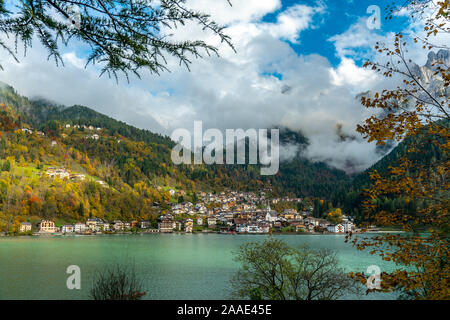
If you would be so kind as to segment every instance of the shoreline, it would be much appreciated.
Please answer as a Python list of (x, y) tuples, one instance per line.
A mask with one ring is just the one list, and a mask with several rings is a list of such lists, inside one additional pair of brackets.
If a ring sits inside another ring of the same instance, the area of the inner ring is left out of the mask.
[[(82, 233), (64, 233), (66, 234), (58, 233), (51, 233), (47, 234), (43, 233), (39, 234), (38, 233), (27, 235), (0, 235), (0, 239), (3, 238), (14, 238), (37, 237), (50, 238), (78, 236), (82, 237), (93, 236), (100, 236), (139, 235), (169, 235), (173, 234), (180, 235), (194, 235), (213, 234), (231, 236), (249, 235), (254, 236), (265, 236), (272, 235), (277, 236), (281, 235), (292, 236), (306, 236), (310, 235), (319, 236), (347, 236), (347, 233), (319, 233), (315, 232), (295, 233), (291, 232), (287, 233), (280, 232), (268, 233), (232, 233), (210, 232), (194, 232), (190, 233), (180, 232), (163, 233), (159, 232), (120, 232), (116, 233), (108, 233), (94, 234)], [(401, 230), (395, 230), (393, 231), (382, 231), (357, 233), (353, 233), (353, 235), (382, 234), (394, 234), (405, 233)]]

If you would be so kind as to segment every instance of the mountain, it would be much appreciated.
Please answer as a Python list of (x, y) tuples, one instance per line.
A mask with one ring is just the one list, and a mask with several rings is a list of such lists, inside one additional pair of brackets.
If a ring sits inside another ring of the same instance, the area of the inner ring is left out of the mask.
[[(221, 189), (226, 187), (240, 189), (255, 189), (270, 185), (278, 194), (289, 193), (300, 196), (310, 196), (325, 197), (342, 182), (346, 183), (350, 181), (346, 174), (323, 163), (313, 163), (302, 157), (301, 152), (309, 142), (300, 132), (296, 132), (280, 127), (280, 143), (286, 145), (295, 145), (299, 151), (292, 158), (281, 163), (279, 174), (267, 177), (259, 175), (259, 166), (245, 165), (223, 166), (219, 165), (211, 166), (200, 165), (192, 166), (176, 166), (171, 163), (170, 154), (174, 144), (170, 138), (131, 126), (83, 106), (66, 107), (43, 99), (32, 100), (20, 95), (10, 86), (4, 85), (0, 87), (0, 102), (12, 108), (18, 116), (17, 128), (29, 127), (45, 132), (48, 136), (59, 141), (67, 148), (74, 148), (103, 165), (113, 162), (118, 175), (129, 185), (141, 181), (159, 181), (166, 176), (174, 180), (179, 185), (194, 183), (198, 188)], [(91, 126), (101, 128), (101, 139), (94, 142), (85, 138), (89, 132), (84, 132), (83, 126)], [(136, 172), (130, 174), (130, 163), (133, 163)], [(122, 140), (128, 142), (116, 145), (112, 142)], [(74, 130), (73, 126), (81, 126), (80, 130)], [(70, 125), (70, 130), (64, 127)]]
[[(439, 69), (437, 68), (442, 68), (447, 69), (450, 65), (450, 50), (441, 49), (436, 53), (432, 51), (429, 52), (427, 61), (425, 65), (420, 67), (415, 63), (411, 63), (411, 71), (414, 75), (418, 77), (420, 82), (422, 86), (428, 90), (433, 96), (438, 96), (443, 93), (448, 96), (450, 93), (450, 87), (444, 88), (443, 84), (443, 80), (440, 74), (435, 72)], [(425, 95), (420, 96), (426, 101), (430, 98)]]

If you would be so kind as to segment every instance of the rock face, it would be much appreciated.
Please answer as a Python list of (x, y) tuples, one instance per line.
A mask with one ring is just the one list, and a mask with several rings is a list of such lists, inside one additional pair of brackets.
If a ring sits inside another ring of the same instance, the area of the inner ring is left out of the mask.
[(436, 67), (432, 65), (437, 62), (442, 62), (443, 64), (444, 65), (448, 67), (450, 63), (450, 51), (441, 49), (437, 53), (431, 52), (428, 55), (428, 60), (425, 66), (431, 69), (433, 69)]
[[(421, 85), (435, 97), (439, 97), (443, 92), (446, 96), (450, 96), (450, 87), (444, 88), (441, 74), (436, 72), (437, 68), (446, 69), (450, 68), (450, 50), (441, 49), (436, 53), (432, 51), (428, 53), (428, 59), (425, 65), (420, 66), (413, 62), (409, 66), (411, 71), (419, 80)], [(362, 96), (373, 97), (374, 92), (370, 91), (363, 92), (356, 96), (356, 99), (360, 100)], [(422, 92), (419, 97), (425, 101), (430, 99), (427, 94)]]
[[(450, 65), (450, 51), (441, 49), (436, 53), (432, 51), (428, 54), (428, 58), (427, 62), (424, 66), (420, 67), (414, 63), (411, 65), (411, 69), (414, 74), (419, 77), (421, 85), (429, 91), (432, 95), (436, 96), (440, 96), (445, 89), (445, 95), (449, 96), (450, 92), (450, 88), (444, 89), (443, 84), (443, 80), (440, 73), (436, 74), (435, 73), (438, 67), (444, 69), (448, 69)], [(426, 95), (419, 96), (426, 101), (429, 99)]]

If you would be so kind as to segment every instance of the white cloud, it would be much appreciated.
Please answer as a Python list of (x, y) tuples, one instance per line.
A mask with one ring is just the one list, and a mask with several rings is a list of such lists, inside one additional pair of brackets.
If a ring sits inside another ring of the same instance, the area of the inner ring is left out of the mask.
[(374, 88), (375, 84), (381, 80), (378, 74), (371, 70), (357, 66), (354, 60), (343, 57), (339, 66), (335, 69), (331, 67), (330, 71), (332, 78), (332, 84), (340, 86), (347, 86), (352, 87), (352, 91), (356, 94)]
[[(176, 128), (192, 129), (194, 120), (203, 120), (205, 130), (209, 128), (269, 128), (279, 125), (302, 131), (312, 143), (305, 152), (312, 160), (325, 161), (339, 168), (351, 170), (363, 170), (379, 158), (374, 145), (368, 143), (355, 133), (356, 124), (369, 115), (354, 96), (358, 89), (375, 84), (377, 80), (373, 74), (358, 67), (352, 59), (352, 55), (358, 55), (360, 46), (368, 46), (374, 37), (359, 25), (352, 27), (350, 31), (332, 38), (342, 62), (337, 68), (333, 68), (327, 59), (318, 55), (298, 55), (286, 41), (301, 42), (301, 32), (313, 26), (313, 18), (326, 10), (322, 5), (311, 6), (297, 5), (280, 12), (281, 5), (279, 0), (249, 0), (233, 1), (233, 8), (228, 8), (225, 1), (191, 0), (187, 3), (194, 8), (208, 8), (213, 17), (230, 26), (228, 31), (237, 47), (237, 54), (221, 45), (222, 58), (213, 57), (194, 61), (191, 72), (177, 66), (177, 61), (169, 60), (172, 73), (164, 73), (159, 77), (144, 74), (140, 81), (132, 79), (131, 84), (121, 81), (118, 86), (113, 79), (98, 78), (98, 70), (91, 66), (84, 70), (84, 58), (72, 51), (64, 52), (65, 68), (58, 68), (51, 62), (46, 61), (46, 51), (36, 46), (20, 64), (14, 63), (4, 51), (0, 51), (0, 58), (6, 70), (0, 73), (1, 80), (14, 86), (20, 92), (29, 96), (43, 96), (68, 105), (83, 104), (133, 125), (169, 135)], [(176, 32), (175, 39), (203, 37), (213, 43), (218, 40), (211, 35), (204, 35), (197, 26), (188, 25), (183, 34)], [(269, 13), (277, 13), (275, 22), (271, 23), (260, 20)], [(338, 124), (342, 126), (342, 131), (348, 139), (341, 141), (336, 131)], [(281, 157), (289, 158), (295, 150), (287, 147)], [(282, 80), (270, 75), (275, 73), (282, 74)], [(353, 36), (352, 32), (360, 32), (361, 36)]]
[(299, 43), (299, 33), (304, 30), (310, 27), (314, 15), (323, 12), (325, 8), (322, 4), (316, 7), (312, 7), (305, 5), (298, 5), (294, 5), (278, 15), (276, 23), (264, 23), (260, 24), (261, 32), (267, 32), (276, 38), (287, 40), (293, 43)]
[(211, 0), (188, 0), (186, 5), (190, 8), (210, 14), (214, 19), (216, 21), (221, 24), (228, 25), (235, 23), (241, 23), (245, 22), (258, 21), (266, 15), (280, 9), (281, 7), (281, 0), (231, 0), (232, 6), (230, 6), (226, 0), (213, 0), (213, 4)]
[(334, 43), (336, 50), (337, 56), (341, 58), (348, 57), (355, 58), (353, 59), (369, 58), (373, 56), (373, 48), (377, 42), (383, 42), (387, 39), (392, 39), (392, 34), (383, 35), (375, 29), (370, 30), (367, 26), (367, 17), (360, 17), (357, 22), (350, 26), (344, 33), (333, 36), (328, 40)]
[(86, 63), (86, 62), (84, 59), (77, 57), (75, 53), (73, 52), (69, 52), (62, 55), (62, 59), (64, 62), (65, 63), (70, 63), (71, 65), (81, 69), (85, 67)]

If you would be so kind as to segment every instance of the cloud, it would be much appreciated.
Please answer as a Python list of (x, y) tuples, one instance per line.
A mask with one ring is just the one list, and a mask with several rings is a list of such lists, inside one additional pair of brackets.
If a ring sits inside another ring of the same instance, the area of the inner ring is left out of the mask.
[(318, 5), (317, 7), (313, 7), (299, 4), (300, 5), (295, 5), (278, 15), (276, 23), (263, 23), (259, 25), (262, 32), (266, 32), (272, 35), (273, 37), (289, 41), (293, 43), (299, 43), (300, 32), (310, 27), (314, 15), (324, 12), (325, 8), (323, 5)]
[[(310, 140), (310, 146), (303, 152), (313, 161), (325, 161), (331, 165), (351, 172), (363, 170), (380, 158), (374, 144), (369, 144), (355, 133), (355, 126), (370, 115), (354, 97), (359, 90), (377, 85), (378, 80), (374, 74), (360, 68), (354, 61), (361, 55), (361, 47), (369, 47), (374, 37), (360, 21), (346, 32), (330, 39), (335, 44), (337, 53), (342, 59), (340, 65), (334, 68), (325, 57), (315, 54), (306, 55), (295, 51), (289, 43), (301, 43), (303, 30), (314, 28), (314, 16), (322, 14), (326, 10), (323, 5), (295, 5), (282, 11), (280, 0), (260, 0), (233, 1), (233, 8), (228, 8), (225, 1), (191, 0), (187, 3), (194, 8), (208, 8), (212, 16), (220, 22), (228, 25), (228, 31), (236, 45), (237, 53), (217, 43), (218, 39), (212, 35), (203, 33), (198, 26), (189, 25), (181, 32), (166, 30), (174, 33), (174, 39), (201, 38), (220, 45), (222, 56), (195, 60), (191, 67), (191, 72), (178, 66), (175, 60), (169, 58), (170, 73), (164, 73), (159, 77), (144, 74), (142, 80), (131, 79), (131, 84), (121, 81), (118, 86), (113, 79), (98, 78), (98, 70), (93, 65), (84, 70), (83, 50), (65, 50), (63, 57), (66, 66), (60, 69), (46, 59), (46, 51), (36, 45), (19, 64), (15, 63), (4, 51), (0, 51), (0, 58), (6, 70), (0, 73), (1, 80), (12, 85), (21, 93), (28, 96), (43, 96), (67, 105), (82, 104), (113, 117), (139, 127), (169, 135), (177, 128), (193, 129), (194, 120), (202, 120), (204, 130), (211, 128), (225, 129), (252, 128), (258, 129), (285, 126), (293, 130), (300, 130)], [(286, 146), (281, 151), (281, 159), (289, 159), (297, 151), (296, 147)], [(261, 19), (269, 13), (275, 14), (274, 22), (265, 22)]]
[(367, 17), (361, 17), (343, 33), (330, 37), (329, 41), (333, 43), (335, 47), (337, 56), (341, 58), (363, 59), (372, 58), (375, 54), (373, 48), (377, 42), (383, 42), (387, 39), (392, 39), (392, 33), (384, 34), (375, 29), (369, 29), (367, 25)]
[(358, 67), (353, 59), (343, 57), (339, 66), (335, 69), (331, 67), (330, 71), (332, 78), (332, 82), (334, 85), (351, 87), (353, 92), (356, 94), (363, 92), (367, 90), (373, 89), (376, 83), (382, 80), (378, 74), (371, 70), (366, 69), (361, 67)]
[(86, 60), (83, 59), (76, 56), (77, 55), (73, 52), (69, 52), (62, 55), (62, 61), (63, 59), (64, 63), (68, 63), (77, 68), (81, 68), (80, 69), (84, 68), (86, 64)]
[(224, 25), (228, 25), (238, 23), (247, 23), (253, 21), (258, 21), (266, 15), (282, 8), (281, 0), (231, 0), (232, 6), (230, 6), (226, 0), (215, 0), (213, 4), (211, 0), (188, 0), (186, 4), (187, 7), (210, 14), (217, 22)]

